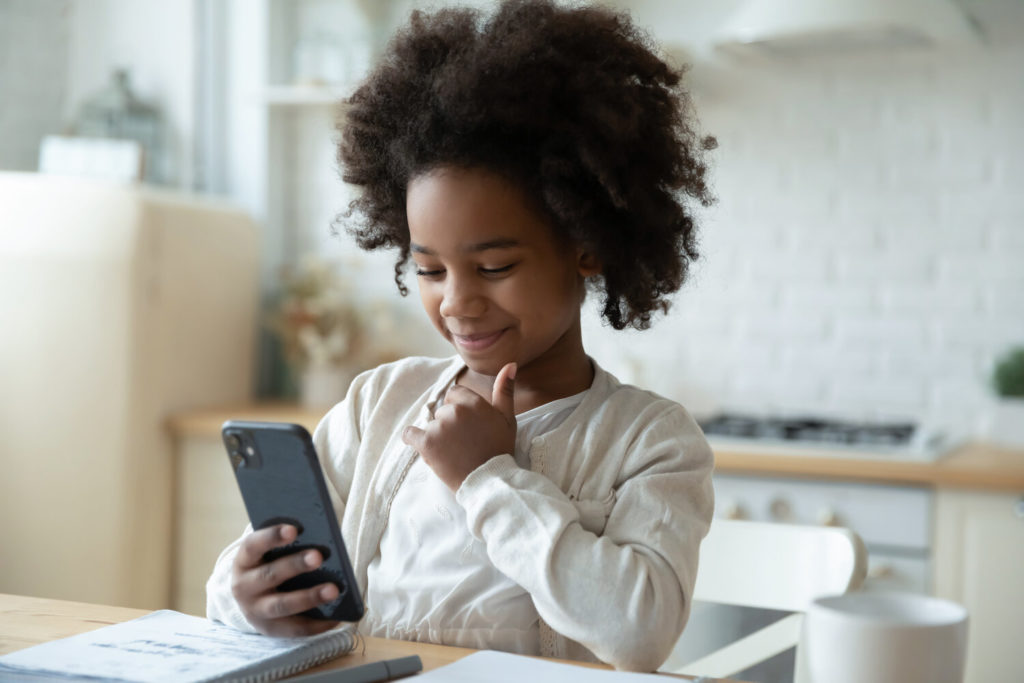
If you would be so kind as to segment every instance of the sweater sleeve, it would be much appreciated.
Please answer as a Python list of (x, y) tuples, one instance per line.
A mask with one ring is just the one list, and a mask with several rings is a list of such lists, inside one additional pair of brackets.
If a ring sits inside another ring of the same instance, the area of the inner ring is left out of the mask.
[(584, 529), (574, 502), (544, 475), (518, 468), (510, 454), (494, 457), (469, 475), (457, 492), (457, 499), (465, 509), (471, 532), (483, 541), (495, 566), (529, 592), (542, 619), (558, 633), (583, 645), (602, 661), (625, 670), (653, 671), (665, 661), (687, 621), (696, 573), (699, 545), (710, 524), (713, 505), (711, 483), (712, 455), (706, 440), (680, 405), (659, 414), (628, 445), (612, 508), (601, 536)]
[[(313, 435), (313, 440), (325, 477), (332, 504), (338, 519), (342, 519), (352, 479), (355, 458), (359, 442), (359, 421), (354, 398), (356, 394), (355, 382), (347, 398), (331, 409), (318, 425)], [(207, 600), (207, 617), (243, 631), (257, 632), (243, 614), (232, 593), (232, 569), (235, 557), (242, 542), (252, 531), (251, 523), (245, 529), (241, 537), (232, 542), (222, 551), (206, 584)]]

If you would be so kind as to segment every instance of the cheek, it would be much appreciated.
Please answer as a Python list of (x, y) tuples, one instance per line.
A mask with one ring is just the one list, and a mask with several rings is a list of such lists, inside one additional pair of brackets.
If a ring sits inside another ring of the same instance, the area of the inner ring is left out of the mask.
[(422, 307), (432, 317), (436, 314), (438, 306), (435, 300), (436, 298), (430, 286), (426, 285), (421, 282), (418, 288), (418, 291)]
[(425, 284), (421, 282), (419, 288), (419, 294), (422, 307), (435, 326), (439, 327), (441, 323), (439, 310), (441, 302), (441, 294), (438, 288), (434, 287), (429, 283)]

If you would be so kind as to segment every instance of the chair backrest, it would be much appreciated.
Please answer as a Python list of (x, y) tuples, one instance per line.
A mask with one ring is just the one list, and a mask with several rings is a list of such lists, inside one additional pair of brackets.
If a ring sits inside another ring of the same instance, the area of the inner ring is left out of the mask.
[(811, 601), (820, 596), (841, 594), (858, 587), (866, 574), (866, 554), (858, 535), (844, 528), (715, 519), (701, 546), (699, 568), (694, 594), (695, 600), (724, 604), (790, 611), (804, 611)]
[[(700, 562), (693, 599), (697, 601), (796, 612), (768, 626), (672, 672), (699, 676), (730, 677), (799, 643), (802, 614), (814, 599), (826, 595), (839, 595), (858, 588), (866, 575), (867, 554), (861, 539), (849, 529), (715, 519), (701, 546)], [(799, 656), (795, 680), (803, 679)]]

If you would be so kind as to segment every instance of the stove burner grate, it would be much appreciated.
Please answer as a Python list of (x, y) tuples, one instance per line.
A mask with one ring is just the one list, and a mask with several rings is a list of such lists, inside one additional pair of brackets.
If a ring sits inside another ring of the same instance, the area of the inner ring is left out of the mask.
[(912, 423), (903, 422), (881, 423), (858, 422), (808, 417), (764, 417), (724, 413), (699, 422), (706, 435), (769, 440), (795, 441), (854, 446), (885, 447), (908, 447), (913, 441), (917, 427)]

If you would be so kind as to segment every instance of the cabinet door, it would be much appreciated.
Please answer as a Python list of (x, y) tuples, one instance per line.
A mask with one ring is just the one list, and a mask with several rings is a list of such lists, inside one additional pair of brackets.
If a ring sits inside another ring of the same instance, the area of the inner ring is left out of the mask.
[(939, 490), (936, 501), (936, 534), (934, 572), (935, 594), (964, 604), (969, 611), (968, 654), (965, 680), (969, 683), (988, 681), (1024, 681), (1024, 657), (1021, 653), (1021, 635), (1024, 631), (1024, 512), (1024, 497), (1018, 494), (993, 494), (953, 490)]
[(205, 584), (221, 551), (242, 534), (249, 521), (226, 453), (218, 435), (206, 436), (184, 436), (178, 442), (177, 462), (176, 541), (174, 551), (175, 560), (172, 603), (174, 609), (190, 614), (205, 616)]

